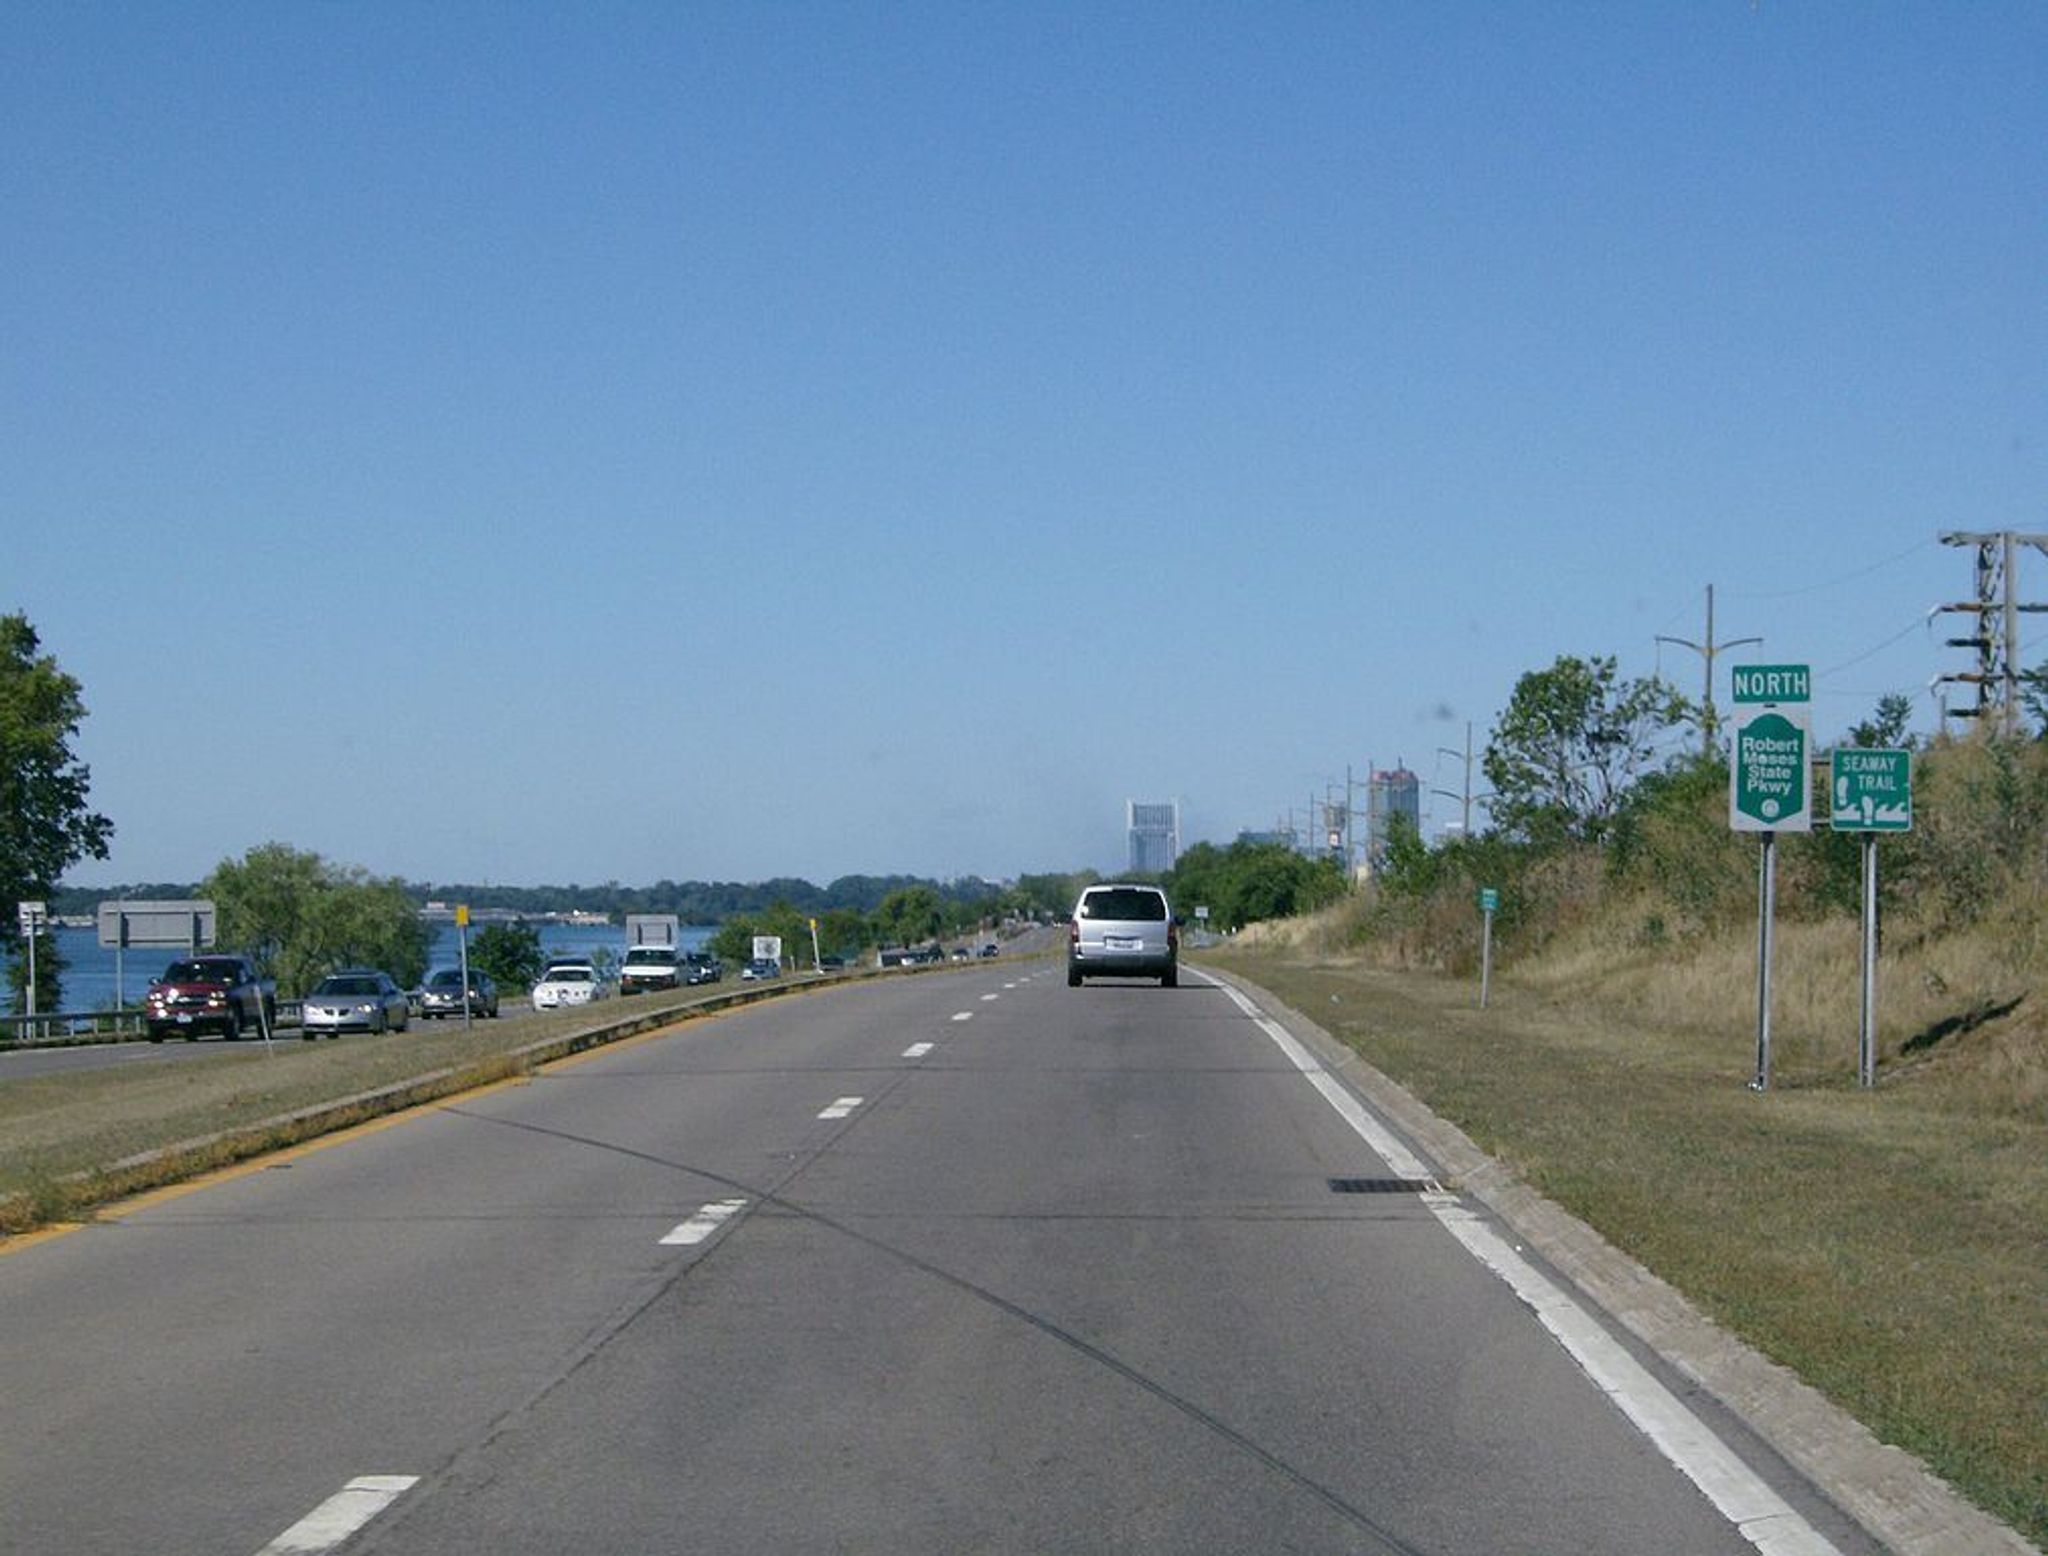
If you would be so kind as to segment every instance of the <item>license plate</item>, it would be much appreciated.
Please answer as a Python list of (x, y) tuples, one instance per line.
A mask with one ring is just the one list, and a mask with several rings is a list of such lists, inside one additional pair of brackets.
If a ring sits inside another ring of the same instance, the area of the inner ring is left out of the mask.
[(193, 1018), (190, 1014), (180, 1013), (176, 1018), (177, 1024), (191, 1024)]
[(1142, 941), (1134, 937), (1123, 937), (1111, 936), (1105, 938), (1105, 944), (1108, 949), (1115, 950), (1136, 950), (1141, 948)]

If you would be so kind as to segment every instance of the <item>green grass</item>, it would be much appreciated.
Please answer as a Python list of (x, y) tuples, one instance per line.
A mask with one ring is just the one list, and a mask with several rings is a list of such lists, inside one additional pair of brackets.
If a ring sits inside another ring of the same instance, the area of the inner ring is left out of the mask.
[(1978, 1107), (1967, 1077), (1933, 1068), (1890, 1075), (1874, 1093), (1857, 1089), (1841, 1065), (1780, 1066), (1771, 1092), (1749, 1092), (1755, 1031), (1616, 1018), (1497, 979), (1491, 1010), (1476, 1010), (1476, 982), (1369, 968), (1278, 944), (1214, 957), (1306, 1013), (1531, 1183), (1679, 1289), (1719, 1322), (1826, 1393), (1883, 1439), (1915, 1453), (1954, 1486), (2038, 1544), (2048, 1536), (2048, 1130), (2034, 1117)]

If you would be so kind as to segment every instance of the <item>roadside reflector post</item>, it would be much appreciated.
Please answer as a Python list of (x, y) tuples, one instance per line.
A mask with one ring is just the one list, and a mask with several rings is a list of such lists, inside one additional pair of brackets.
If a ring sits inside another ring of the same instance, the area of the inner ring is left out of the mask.
[(1479, 1005), (1482, 1010), (1486, 1009), (1489, 1001), (1490, 983), (1491, 943), (1494, 917), (1499, 905), (1499, 894), (1496, 888), (1482, 888), (1479, 895), (1482, 914), (1482, 976)]

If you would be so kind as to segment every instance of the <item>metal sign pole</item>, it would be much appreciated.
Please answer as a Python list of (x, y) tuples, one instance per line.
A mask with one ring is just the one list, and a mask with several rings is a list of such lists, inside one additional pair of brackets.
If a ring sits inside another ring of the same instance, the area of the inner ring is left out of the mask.
[(463, 1017), (465, 1032), (471, 1028), (471, 994), (469, 964), (467, 952), (467, 913), (466, 909), (459, 915), (458, 930), (460, 967), (463, 995)]
[(1859, 1043), (1859, 1080), (1862, 1087), (1871, 1088), (1876, 1084), (1876, 968), (1878, 952), (1878, 873), (1877, 840), (1873, 832), (1862, 835), (1863, 862), (1862, 981), (1861, 1021)]
[(1775, 897), (1775, 832), (1765, 831), (1760, 834), (1762, 842), (1759, 870), (1758, 1006), (1756, 1072), (1751, 1087), (1760, 1092), (1769, 1089), (1772, 1066), (1771, 1029), (1771, 970)]
[(31, 1038), (35, 1035), (33, 1019), (37, 1014), (36, 933), (35, 920), (31, 917), (24, 924), (24, 935), (27, 945), (27, 963), (28, 975), (26, 991), (26, 1014), (31, 1020), (29, 1031)]

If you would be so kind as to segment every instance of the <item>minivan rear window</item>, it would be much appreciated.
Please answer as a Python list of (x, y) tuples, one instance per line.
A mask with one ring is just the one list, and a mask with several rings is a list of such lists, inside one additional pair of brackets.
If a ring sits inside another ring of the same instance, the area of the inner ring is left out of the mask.
[(1080, 908), (1081, 917), (1092, 920), (1125, 921), (1162, 921), (1168, 916), (1164, 897), (1159, 892), (1125, 888), (1084, 893)]

